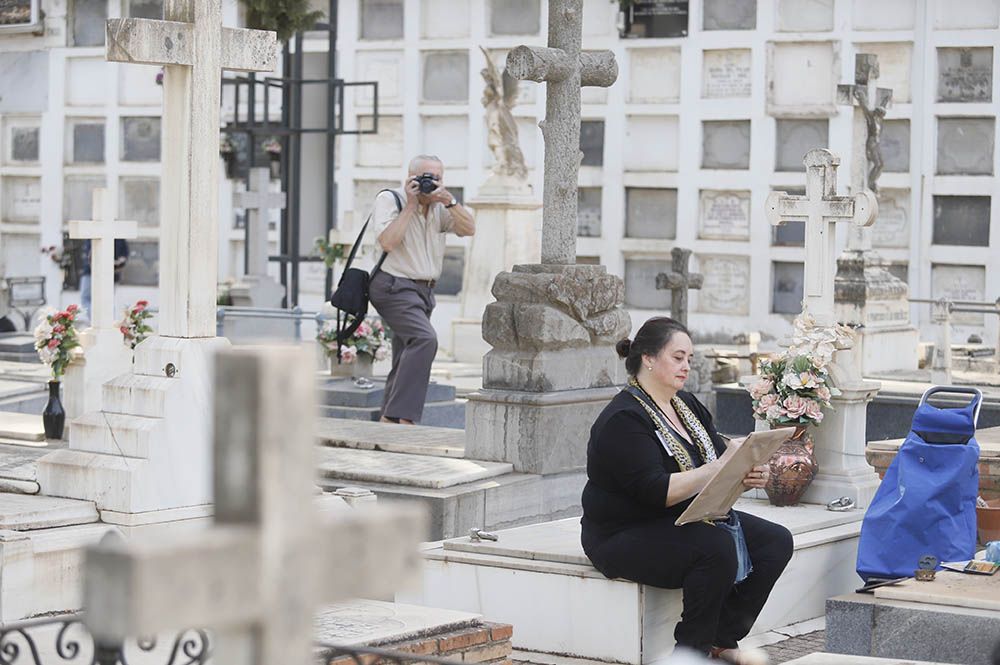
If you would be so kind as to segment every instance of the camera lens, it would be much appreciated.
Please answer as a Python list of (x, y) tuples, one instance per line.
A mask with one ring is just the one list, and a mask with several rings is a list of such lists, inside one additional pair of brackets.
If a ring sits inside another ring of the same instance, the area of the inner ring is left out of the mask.
[(421, 175), (417, 178), (420, 192), (424, 194), (428, 194), (434, 191), (437, 187), (437, 178), (432, 174), (426, 173)]

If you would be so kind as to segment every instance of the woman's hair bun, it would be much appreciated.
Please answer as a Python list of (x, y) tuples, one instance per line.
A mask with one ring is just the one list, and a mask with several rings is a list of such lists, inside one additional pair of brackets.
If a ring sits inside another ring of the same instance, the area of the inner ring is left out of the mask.
[(623, 338), (616, 343), (616, 351), (620, 358), (627, 358), (629, 354), (632, 344), (631, 340), (628, 338)]

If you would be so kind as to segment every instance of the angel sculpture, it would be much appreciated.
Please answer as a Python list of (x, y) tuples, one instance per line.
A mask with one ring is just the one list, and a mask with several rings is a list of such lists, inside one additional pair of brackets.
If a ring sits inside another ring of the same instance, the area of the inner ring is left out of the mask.
[(518, 83), (505, 69), (502, 75), (491, 59), (487, 51), (480, 47), (485, 57), (487, 67), (480, 71), (485, 83), (482, 100), (486, 113), (486, 120), (488, 131), (488, 145), (495, 158), (493, 172), (498, 175), (525, 178), (527, 173), (523, 156), (518, 143), (518, 130), (511, 111), (516, 102)]

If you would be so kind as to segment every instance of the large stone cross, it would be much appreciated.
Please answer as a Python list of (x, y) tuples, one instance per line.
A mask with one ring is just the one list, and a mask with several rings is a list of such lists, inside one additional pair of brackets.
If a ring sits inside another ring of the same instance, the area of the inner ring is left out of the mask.
[(250, 168), (247, 191), (234, 193), (234, 206), (245, 209), (247, 214), (247, 263), (245, 273), (249, 275), (267, 276), (268, 258), (268, 226), (267, 211), (274, 209), (284, 209), (286, 205), (286, 194), (282, 192), (273, 192), (269, 190), (270, 182), (270, 169), (263, 167)]
[(230, 665), (312, 664), (313, 616), (318, 605), (347, 597), (390, 595), (418, 571), (417, 545), (424, 535), (425, 521), (411, 510), (343, 510), (335, 517), (321, 516), (315, 506), (314, 389), (308, 348), (275, 347), (226, 351), (217, 355), (215, 371), (214, 526), (186, 538), (140, 539), (130, 542), (106, 542), (86, 550), (84, 580), (85, 621), (96, 643), (119, 644), (126, 638), (185, 628), (213, 629), (216, 635), (215, 662)]
[(107, 21), (107, 60), (164, 66), (163, 144), (161, 190), (160, 282), (160, 335), (187, 338), (215, 336), (218, 265), (218, 161), (221, 85), (221, 70), (273, 72), (278, 49), (274, 32), (223, 27), (221, 21), (221, 0), (164, 0), (164, 20), (126, 18)]
[(671, 317), (686, 327), (688, 315), (688, 289), (701, 289), (703, 282), (703, 275), (696, 273), (690, 273), (688, 265), (691, 253), (689, 249), (675, 247), (671, 250), (672, 272), (668, 273), (661, 273), (656, 276), (656, 290), (671, 290)]
[(805, 155), (804, 162), (807, 171), (806, 196), (794, 196), (780, 191), (772, 192), (767, 198), (765, 205), (767, 218), (772, 225), (780, 225), (789, 221), (801, 221), (805, 223), (804, 308), (809, 311), (820, 325), (836, 324), (834, 312), (834, 281), (836, 269), (836, 237), (835, 226), (836, 222), (851, 221), (858, 226), (870, 226), (877, 216), (878, 208), (876, 197), (867, 189), (852, 196), (836, 196), (836, 174), (840, 159), (827, 149), (812, 149)]
[(93, 327), (99, 329), (109, 329), (114, 327), (114, 247), (116, 238), (126, 239), (137, 237), (137, 222), (129, 221), (115, 220), (112, 200), (105, 188), (96, 188), (92, 195), (92, 221), (69, 221), (69, 237), (75, 239), (89, 239), (91, 243), (90, 261), (92, 289), (90, 320)]
[(541, 260), (542, 264), (574, 264), (576, 260), (577, 215), (578, 211), (577, 189), (580, 160), (579, 138), (580, 134), (581, 86), (609, 87), (617, 78), (618, 70), (614, 55), (610, 50), (581, 53), (582, 36), (583, 0), (549, 0), (548, 47), (518, 46), (508, 54), (506, 66), (513, 78), (546, 83), (546, 117), (540, 125), (545, 143), (543, 213)]

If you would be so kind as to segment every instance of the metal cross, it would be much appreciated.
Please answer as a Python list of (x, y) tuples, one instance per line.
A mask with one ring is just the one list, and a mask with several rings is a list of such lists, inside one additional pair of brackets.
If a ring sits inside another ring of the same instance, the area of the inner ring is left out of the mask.
[(656, 276), (656, 290), (671, 290), (671, 317), (686, 327), (688, 316), (688, 289), (701, 289), (703, 284), (703, 275), (696, 273), (689, 273), (689, 260), (692, 250), (675, 247), (671, 250), (672, 272), (668, 273), (661, 273)]
[(617, 78), (618, 70), (614, 55), (610, 50), (581, 53), (582, 34), (583, 0), (549, 0), (548, 47), (518, 46), (508, 54), (506, 68), (515, 79), (546, 83), (546, 118), (540, 124), (545, 145), (542, 243), (540, 260), (544, 264), (574, 264), (576, 260), (576, 244), (578, 207), (577, 192), (580, 157), (580, 86), (610, 87)]
[(877, 216), (878, 206), (875, 196), (868, 189), (851, 196), (836, 196), (836, 174), (840, 161), (830, 150), (813, 148), (803, 159), (807, 172), (806, 196), (794, 196), (780, 191), (772, 192), (767, 198), (765, 204), (767, 218), (772, 225), (780, 225), (789, 221), (805, 221), (804, 308), (812, 314), (820, 325), (832, 325), (836, 323), (834, 313), (834, 283), (836, 268), (836, 239), (835, 226), (837, 222), (851, 221), (858, 226), (870, 226)]
[(129, 18), (107, 20), (106, 57), (108, 61), (164, 65), (163, 151), (161, 188), (160, 293), (160, 335), (186, 338), (215, 336), (218, 264), (218, 161), (221, 85), (220, 70), (273, 72), (278, 51), (275, 32), (222, 27), (221, 0), (164, 0), (164, 20)]

